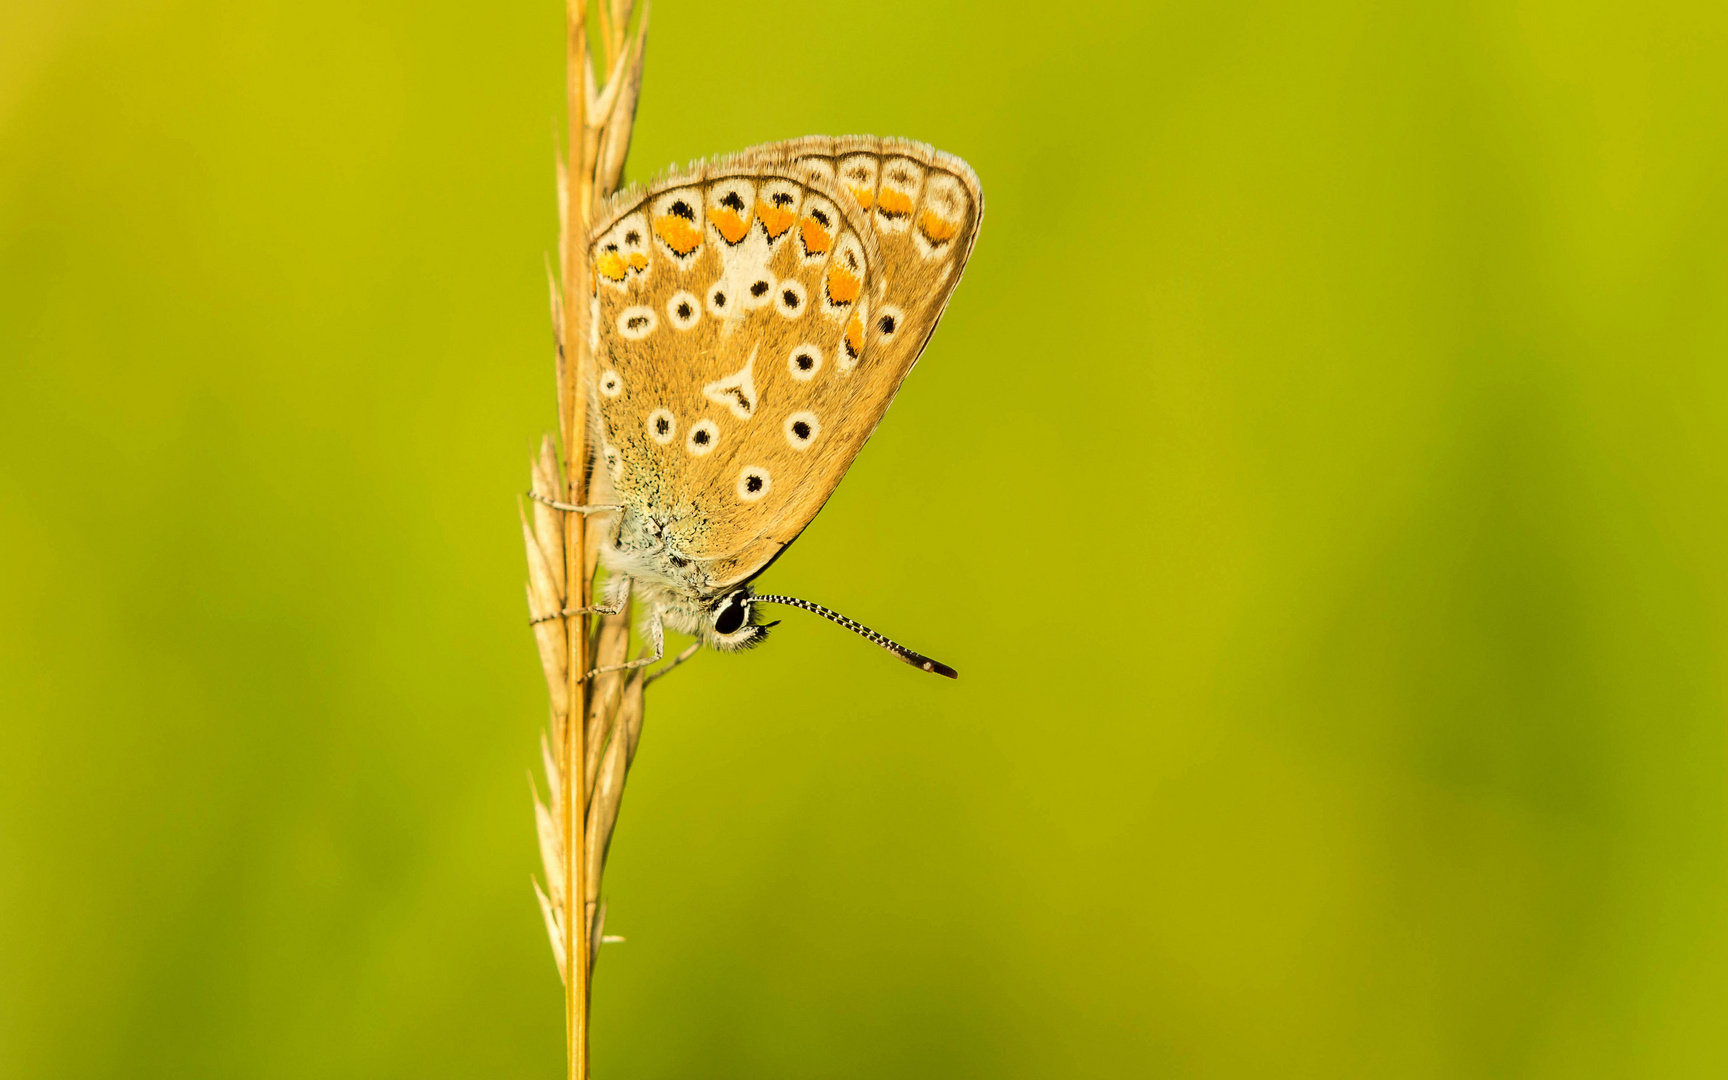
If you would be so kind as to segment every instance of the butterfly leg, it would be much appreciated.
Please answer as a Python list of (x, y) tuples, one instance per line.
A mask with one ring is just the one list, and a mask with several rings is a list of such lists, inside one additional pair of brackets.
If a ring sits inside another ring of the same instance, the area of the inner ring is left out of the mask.
[(587, 514), (618, 511), (623, 509), (622, 504), (604, 504), (580, 505), (560, 502), (531, 491), (526, 493), (529, 498), (557, 510)]
[(589, 671), (584, 678), (591, 679), (600, 674), (634, 669), (651, 665), (659, 661), (664, 657), (665, 647), (662, 609), (658, 604), (651, 608), (644, 629), (652, 649), (652, 655), (622, 664), (605, 666)]
[(529, 625), (533, 625), (570, 616), (595, 613), (609, 615), (622, 611), (629, 601), (630, 587), (630, 579), (623, 575), (615, 575), (607, 581), (607, 599), (603, 602), (588, 607), (566, 608), (559, 612), (532, 618)]
[(658, 670), (647, 674), (644, 679), (644, 684), (647, 685), (669, 673), (692, 657), (700, 650), (702, 643), (698, 641), (688, 646), (669, 663)]
[(530, 619), (530, 626), (566, 617), (584, 614), (602, 614), (606, 615), (615, 614), (624, 609), (623, 605), (611, 606), (601, 604), (586, 607), (566, 608), (561, 611)]

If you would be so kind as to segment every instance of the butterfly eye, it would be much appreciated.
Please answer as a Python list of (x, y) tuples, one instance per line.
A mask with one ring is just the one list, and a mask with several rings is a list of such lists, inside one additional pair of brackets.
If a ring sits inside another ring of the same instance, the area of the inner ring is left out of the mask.
[(770, 286), (768, 282), (764, 280), (759, 280), (750, 286), (750, 292), (753, 297), (760, 297), (766, 294), (769, 290)]
[(817, 346), (806, 343), (795, 347), (788, 359), (788, 370), (793, 379), (800, 382), (809, 382), (815, 377), (822, 365), (822, 352)]
[(781, 287), (776, 298), (776, 306), (780, 313), (787, 318), (794, 318), (804, 314), (807, 302), (807, 293), (803, 284), (795, 279), (787, 279), (781, 282)]
[(663, 408), (654, 411), (648, 418), (646, 424), (648, 434), (655, 442), (663, 445), (669, 443), (674, 438), (676, 427), (676, 419), (670, 411)]
[(615, 370), (609, 369), (601, 375), (599, 382), (599, 389), (601, 394), (610, 398), (615, 398), (622, 392), (623, 386), (621, 377)]
[(735, 593), (720, 610), (715, 619), (714, 631), (723, 635), (729, 635), (741, 629), (747, 617), (747, 608)]
[(723, 288), (715, 287), (708, 293), (708, 310), (717, 317), (723, 317), (729, 301), (729, 296)]

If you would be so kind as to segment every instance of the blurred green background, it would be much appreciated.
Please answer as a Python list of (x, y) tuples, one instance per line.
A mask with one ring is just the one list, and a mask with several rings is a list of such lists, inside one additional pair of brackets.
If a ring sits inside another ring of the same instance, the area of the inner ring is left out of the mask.
[[(924, 362), (825, 513), (764, 583), (830, 604), (959, 667), (956, 685), (922, 675), (828, 625), (793, 612), (765, 650), (701, 659), (656, 687), (607, 882), (615, 933), (598, 971), (595, 1052), (599, 1077), (1713, 1077), (1728, 1074), (1728, 12), (1719, 4), (1415, 4), (715, 5), (659, 0), (632, 172), (806, 132), (907, 134), (965, 156), (982, 176), (990, 207), (970, 272)], [(12, 0), (0, 8), (0, 1077), (559, 1077), (562, 999), (528, 882), (536, 863), (527, 785), (546, 698), (526, 622), (515, 498), (554, 403), (542, 257), (554, 242), (553, 143), (562, 92), (561, 5)]]

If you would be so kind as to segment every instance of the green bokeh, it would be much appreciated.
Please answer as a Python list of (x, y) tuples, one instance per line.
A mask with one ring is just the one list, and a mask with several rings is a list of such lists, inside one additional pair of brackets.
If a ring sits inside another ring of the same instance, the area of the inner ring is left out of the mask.
[[(762, 651), (699, 660), (656, 688), (607, 883), (615, 933), (598, 971), (595, 1052), (600, 1077), (1722, 1077), (1728, 1056), (1728, 12), (1720, 5), (1493, 4), (721, 5), (657, 2), (633, 170), (811, 132), (907, 134), (967, 157), (990, 204), (971, 269), (930, 352), (832, 503), (766, 583), (837, 607), (959, 667), (958, 684), (926, 677), (796, 612)], [(552, 155), (562, 84), (561, 5), (13, 0), (0, 8), (0, 1078), (558, 1077), (562, 1002), (528, 881), (536, 865), (526, 782), (546, 704), (525, 617), (514, 495), (553, 406), (542, 255), (553, 243)]]

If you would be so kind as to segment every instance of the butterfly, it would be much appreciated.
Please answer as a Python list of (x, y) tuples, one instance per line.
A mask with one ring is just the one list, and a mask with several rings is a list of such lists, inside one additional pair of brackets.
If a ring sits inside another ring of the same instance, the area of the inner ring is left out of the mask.
[(759, 604), (790, 604), (849, 627), (919, 668), (955, 678), (955, 671), (808, 600), (754, 593), (751, 582), (788, 548), (824, 505), (879, 422), (938, 325), (977, 238), (983, 206), (977, 175), (962, 160), (919, 143), (897, 139), (813, 137), (752, 148), (619, 193), (600, 207), (591, 236), (590, 413), (596, 433), (591, 509), (610, 508), (601, 549), (613, 611), (635, 591), (654, 656), (627, 666), (650, 663), (664, 654), (664, 630), (670, 627), (722, 652), (748, 648), (766, 639)]

